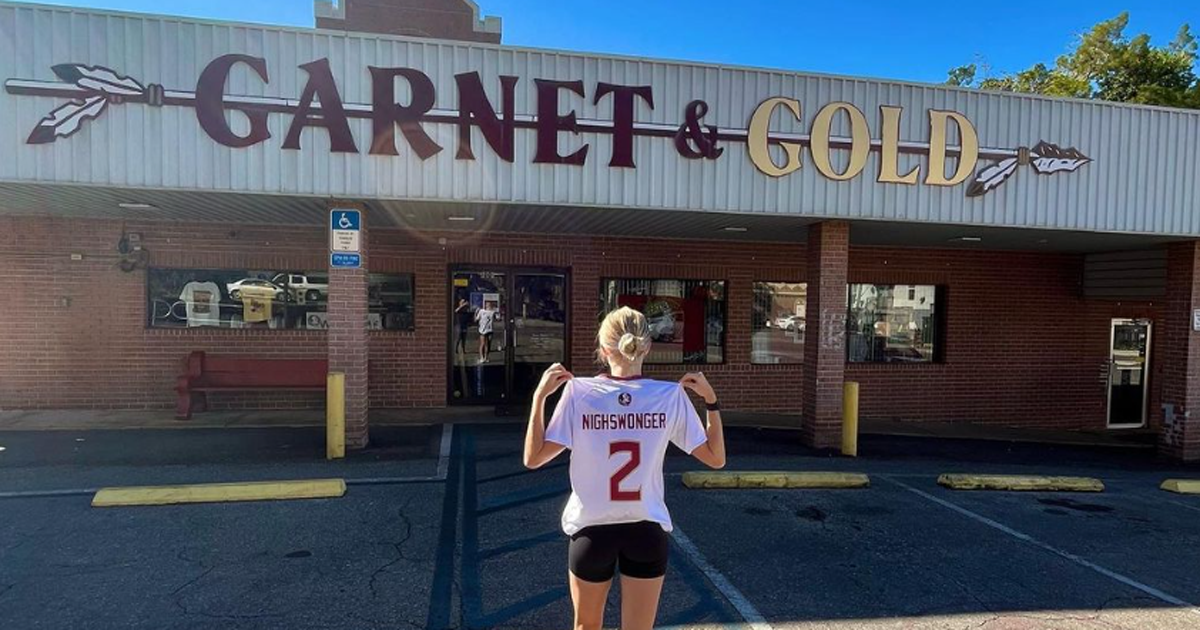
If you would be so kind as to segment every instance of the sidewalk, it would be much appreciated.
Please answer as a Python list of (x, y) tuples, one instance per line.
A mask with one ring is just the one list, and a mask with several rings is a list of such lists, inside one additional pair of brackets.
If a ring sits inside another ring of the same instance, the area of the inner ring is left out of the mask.
[[(172, 410), (121, 411), (117, 410), (52, 410), (48, 411), (0, 411), (0, 431), (37, 431), (46, 430), (69, 431), (150, 429), (249, 429), (319, 427), (325, 423), (324, 410), (276, 410), (218, 411), (196, 414), (192, 420), (176, 420)], [(860, 431), (862, 435), (978, 440), (1141, 449), (1155, 449), (1157, 433), (1152, 430), (1088, 432), (1019, 428), (978, 424), (941, 422), (908, 422), (877, 420), (863, 420)], [(417, 426), (470, 423), (524, 423), (525, 415), (497, 415), (491, 407), (448, 407), (440, 409), (394, 409), (372, 410), (370, 422), (372, 426)], [(798, 430), (801, 420), (795, 415), (728, 411), (724, 415), (727, 426)]]

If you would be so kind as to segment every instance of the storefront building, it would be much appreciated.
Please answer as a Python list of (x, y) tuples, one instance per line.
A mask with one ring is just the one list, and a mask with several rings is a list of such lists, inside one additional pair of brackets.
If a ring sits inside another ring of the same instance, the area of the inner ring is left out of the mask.
[[(500, 25), (464, 2), (362, 0), (317, 6), (318, 29), (294, 29), (0, 2), (0, 391), (0, 409), (174, 409), (189, 355), (326, 361), (328, 369), (347, 373), (348, 443), (366, 445), (370, 411), (467, 405), (518, 407), (549, 362), (562, 361), (579, 373), (594, 370), (594, 334), (603, 311), (626, 304), (649, 314), (655, 341), (648, 372), (665, 379), (702, 369), (720, 390), (726, 409), (790, 415), (807, 443), (825, 448), (839, 441), (843, 382), (859, 381), (864, 419), (966, 422), (1075, 430), (1156, 430), (1167, 456), (1200, 459), (1200, 313), (1200, 114), (1188, 111), (993, 93), (905, 83), (498, 46)], [(209, 394), (209, 409), (320, 408), (322, 392), (250, 388)]]

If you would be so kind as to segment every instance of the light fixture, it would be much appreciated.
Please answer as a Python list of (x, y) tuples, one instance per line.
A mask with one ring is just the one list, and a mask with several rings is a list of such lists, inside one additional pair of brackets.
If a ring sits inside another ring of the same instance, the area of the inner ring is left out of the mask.
[(974, 236), (961, 236), (949, 240), (952, 240), (950, 241), (969, 242), (974, 243), (983, 241), (982, 237)]
[(739, 226), (728, 226), (723, 228), (724, 231), (731, 232), (737, 232), (739, 233), (748, 231), (748, 228)]
[(446, 219), (450, 221), (463, 222), (471, 222), (476, 220), (476, 217), (472, 216), (450, 216)]
[(155, 210), (159, 208), (151, 204), (143, 203), (134, 203), (127, 202), (123, 203), (119, 203), (118, 207), (129, 210)]

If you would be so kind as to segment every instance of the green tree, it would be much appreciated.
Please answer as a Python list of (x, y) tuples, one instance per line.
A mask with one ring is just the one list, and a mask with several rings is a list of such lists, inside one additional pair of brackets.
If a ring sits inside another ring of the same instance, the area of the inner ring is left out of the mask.
[(1129, 38), (1125, 36), (1130, 14), (1123, 13), (1112, 19), (1101, 22), (1078, 37), (1074, 49), (1058, 58), (1052, 68), (1041, 62), (1020, 72), (981, 77), (978, 64), (969, 64), (950, 69), (946, 84), (990, 90), (1149, 104), (1200, 109), (1200, 84), (1195, 73), (1197, 42), (1188, 25), (1184, 24), (1168, 46), (1155, 47), (1146, 33)]

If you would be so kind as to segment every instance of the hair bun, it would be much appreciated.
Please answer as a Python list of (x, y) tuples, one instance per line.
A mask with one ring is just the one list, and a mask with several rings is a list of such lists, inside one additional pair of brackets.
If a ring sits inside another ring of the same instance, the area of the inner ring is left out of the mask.
[(636, 361), (644, 346), (644, 342), (634, 334), (626, 332), (620, 339), (618, 345), (618, 350), (625, 359), (631, 362)]

